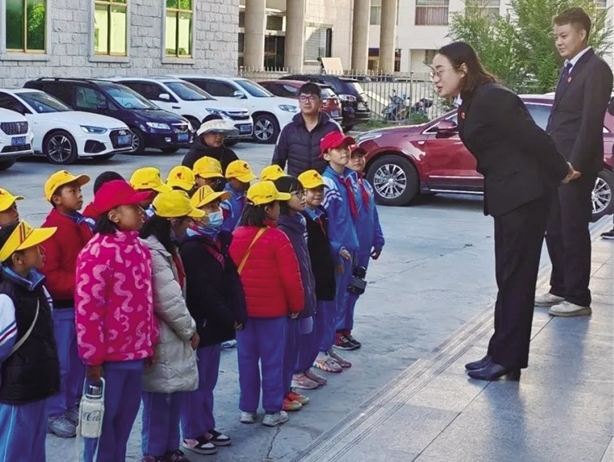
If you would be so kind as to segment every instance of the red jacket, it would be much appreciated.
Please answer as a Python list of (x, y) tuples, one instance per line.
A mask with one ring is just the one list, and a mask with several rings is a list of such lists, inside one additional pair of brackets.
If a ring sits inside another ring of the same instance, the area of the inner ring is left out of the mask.
[[(272, 318), (302, 311), (304, 306), (304, 296), (299, 264), (292, 246), (287, 236), (280, 230), (276, 228), (268, 228), (253, 246), (240, 275), (246, 297), (248, 316), (258, 318)], [(260, 228), (240, 226), (233, 233), (234, 237), (230, 247), (230, 256), (238, 267)]]
[[(45, 284), (54, 302), (55, 307), (60, 308), (74, 307), (75, 275), (77, 258), (80, 252), (93, 236), (92, 232), (88, 224), (84, 221), (78, 224), (71, 218), (59, 212), (55, 209), (52, 209), (42, 226), (47, 227), (58, 227), (57, 232), (42, 244), (45, 251), (45, 262), (42, 271), (46, 278)], [(56, 303), (64, 300), (66, 306)]]
[(85, 217), (95, 220), (97, 220), (100, 214), (93, 204), (93, 202), (90, 202), (85, 208), (82, 213)]

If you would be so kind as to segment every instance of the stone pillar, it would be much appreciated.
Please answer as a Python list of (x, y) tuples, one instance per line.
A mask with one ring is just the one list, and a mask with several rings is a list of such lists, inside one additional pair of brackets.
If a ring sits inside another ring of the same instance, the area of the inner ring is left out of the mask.
[(383, 73), (394, 73), (395, 53), (396, 24), (397, 22), (397, 0), (382, 0), (381, 21), (379, 56), (379, 70)]
[(288, 69), (292, 73), (301, 73), (303, 69), (304, 57), (306, 0), (288, 0), (286, 10), (285, 54), (284, 55), (284, 67)]
[(369, 38), (370, 16), (370, 0), (354, 0), (354, 5), (352, 27), (352, 42), (351, 69), (355, 71), (362, 72), (368, 70), (368, 48)]
[(266, 20), (266, 0), (246, 0), (245, 18), (244, 51), (244, 67), (249, 70), (263, 70), (264, 66), (264, 59)]

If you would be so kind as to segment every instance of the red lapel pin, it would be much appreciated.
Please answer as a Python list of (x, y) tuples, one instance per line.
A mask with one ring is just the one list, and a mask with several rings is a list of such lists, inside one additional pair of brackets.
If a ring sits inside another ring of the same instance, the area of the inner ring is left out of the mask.
[(461, 112), (461, 114), (460, 114), (462, 119), (464, 120), (465, 118), (465, 112)]
[(572, 79), (572, 77), (569, 77), (567, 80), (568, 83), (571, 83)]

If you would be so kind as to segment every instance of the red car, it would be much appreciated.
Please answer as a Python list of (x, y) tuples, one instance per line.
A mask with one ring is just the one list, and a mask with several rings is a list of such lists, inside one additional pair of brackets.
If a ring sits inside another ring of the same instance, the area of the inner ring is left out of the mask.
[[(301, 86), (307, 83), (303, 81), (287, 80), (276, 80), (270, 81), (257, 82), (273, 94), (277, 96), (298, 99), (298, 92)], [(340, 100), (331, 87), (327, 85), (316, 83), (321, 88), (322, 102), (321, 111), (327, 113), (331, 118), (339, 123), (342, 121), (342, 105)]]
[[(483, 176), (476, 171), (476, 160), (465, 147), (459, 137), (457, 127), (456, 110), (425, 124), (382, 129), (366, 132), (356, 137), (358, 145), (367, 151), (367, 178), (374, 187), (377, 202), (383, 205), (399, 206), (409, 204), (416, 196), (440, 193), (483, 194)], [(614, 143), (614, 117), (607, 113), (604, 122), (604, 168), (599, 174), (593, 192), (593, 221), (614, 211), (612, 192), (614, 188), (614, 175), (612, 169), (612, 151)], [(545, 129), (554, 97), (546, 95), (530, 96), (521, 97), (531, 114), (540, 127)]]

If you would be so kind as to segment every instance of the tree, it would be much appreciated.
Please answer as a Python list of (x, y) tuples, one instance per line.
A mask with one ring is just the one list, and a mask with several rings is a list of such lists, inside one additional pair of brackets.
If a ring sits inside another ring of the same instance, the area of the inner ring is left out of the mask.
[(563, 61), (555, 48), (552, 30), (552, 18), (566, 9), (576, 6), (584, 8), (591, 18), (593, 22), (589, 43), (601, 56), (611, 50), (611, 35), (614, 30), (608, 18), (608, 9), (597, 7), (598, 0), (511, 0), (509, 13), (503, 16), (485, 14), (488, 10), (475, 0), (467, 0), (465, 12), (455, 13), (452, 17), (449, 36), (454, 40), (462, 40), (472, 45), (478, 53), (485, 67), (502, 81), (506, 85), (518, 92), (531, 92), (542, 93), (551, 91), (555, 88)]

